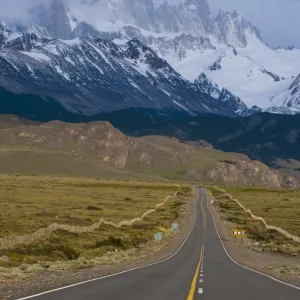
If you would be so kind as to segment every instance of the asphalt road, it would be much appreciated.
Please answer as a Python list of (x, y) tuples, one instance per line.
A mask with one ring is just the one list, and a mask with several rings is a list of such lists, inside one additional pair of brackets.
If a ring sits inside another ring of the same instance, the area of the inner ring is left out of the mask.
[(272, 279), (239, 266), (230, 259), (223, 248), (215, 227), (212, 215), (208, 208), (208, 197), (205, 190), (200, 190), (200, 196), (196, 205), (197, 211), (197, 218), (192, 232), (179, 252), (173, 257), (161, 263), (114, 276), (52, 292), (34, 297), (34, 299), (43, 300), (148, 300), (190, 300), (194, 299), (219, 300), (300, 300), (300, 290), (283, 284)]

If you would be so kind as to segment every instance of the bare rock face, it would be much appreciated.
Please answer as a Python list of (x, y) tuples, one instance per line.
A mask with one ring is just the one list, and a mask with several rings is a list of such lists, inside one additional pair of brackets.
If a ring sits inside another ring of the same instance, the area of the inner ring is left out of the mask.
[(207, 172), (207, 177), (211, 180), (218, 182), (222, 182), (238, 184), (245, 185), (251, 185), (269, 187), (278, 187), (287, 186), (293, 188), (299, 187), (296, 181), (292, 176), (285, 178), (280, 174), (272, 170), (268, 167), (262, 163), (257, 161), (250, 162), (246, 161), (242, 161), (232, 164), (220, 163), (214, 168)]
[(283, 187), (290, 188), (299, 188), (299, 184), (295, 178), (291, 176), (287, 175), (288, 176), (281, 176), (281, 184)]
[(31, 147), (35, 147), (49, 151), (57, 151), (81, 159), (88, 159), (92, 158), (97, 161), (109, 164), (119, 169), (123, 169), (127, 167), (132, 167), (138, 165), (149, 169), (155, 165), (156, 168), (172, 167), (186, 164), (189, 161), (193, 161), (196, 151), (193, 147), (165, 138), (161, 138), (157, 141), (146, 138), (135, 138), (127, 136), (107, 122), (94, 122), (83, 124), (77, 124), (65, 123), (58, 121), (54, 121), (46, 124), (42, 124), (37, 126), (21, 126), (15, 127), (12, 131), (4, 130), (0, 132), (0, 145), (25, 145)]

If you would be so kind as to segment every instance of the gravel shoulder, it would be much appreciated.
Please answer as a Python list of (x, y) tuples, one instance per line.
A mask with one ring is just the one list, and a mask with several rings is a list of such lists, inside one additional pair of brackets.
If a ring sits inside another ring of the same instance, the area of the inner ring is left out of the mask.
[(245, 266), (264, 273), (278, 279), (300, 287), (300, 258), (295, 257), (291, 257), (274, 254), (263, 252), (257, 252), (252, 249), (250, 244), (247, 241), (242, 244), (240, 239), (238, 237), (236, 244), (233, 236), (231, 234), (231, 228), (226, 222), (222, 221), (215, 207), (214, 207), (209, 200), (209, 205), (214, 216), (216, 225), (223, 242), (231, 257), (239, 263)]
[[(138, 249), (132, 249), (126, 252), (121, 251), (117, 253), (111, 253), (107, 255), (105, 264), (90, 268), (84, 268), (81, 266), (77, 269), (51, 271), (47, 270), (34, 273), (24, 280), (10, 280), (4, 283), (0, 283), (0, 300), (11, 300), (20, 298), (77, 283), (97, 278), (153, 263), (158, 262), (170, 256), (176, 252), (186, 238), (193, 226), (196, 217), (195, 204), (199, 195), (198, 190), (194, 189), (194, 198), (186, 202), (185, 210), (185, 214), (180, 217), (182, 225), (180, 229), (175, 234), (171, 235), (166, 239), (159, 243), (154, 241), (145, 245)], [(114, 264), (115, 260), (119, 263)]]

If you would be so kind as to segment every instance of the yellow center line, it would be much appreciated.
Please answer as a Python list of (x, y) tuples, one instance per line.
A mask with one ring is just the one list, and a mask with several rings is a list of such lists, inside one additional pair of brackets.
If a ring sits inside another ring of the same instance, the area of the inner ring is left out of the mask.
[[(190, 290), (188, 295), (187, 300), (193, 300), (194, 298), (195, 291), (196, 289), (197, 279), (199, 275), (200, 266), (202, 261), (203, 257), (204, 246), (202, 245), (200, 253), (200, 257), (199, 262), (197, 266), (196, 271), (193, 278)], [(203, 208), (203, 198), (202, 196), (201, 205), (201, 209), (203, 213), (204, 219), (204, 234), (205, 236), (206, 220), (206, 216), (205, 212)], [(204, 240), (204, 235), (203, 237), (203, 242)]]
[(194, 276), (192, 282), (189, 294), (187, 298), (187, 300), (193, 300), (195, 292), (197, 280), (199, 274), (200, 266), (202, 260), (203, 254), (203, 245), (201, 249), (200, 259)]

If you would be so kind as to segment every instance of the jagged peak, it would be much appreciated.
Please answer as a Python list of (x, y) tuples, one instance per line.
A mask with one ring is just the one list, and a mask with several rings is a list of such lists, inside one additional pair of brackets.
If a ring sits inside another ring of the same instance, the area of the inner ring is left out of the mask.
[(299, 86), (300, 89), (300, 73), (295, 79), (289, 88), (289, 90), (291, 90), (298, 86)]
[(0, 26), (4, 27), (8, 27), (7, 23), (2, 20), (0, 20)]
[(167, 68), (171, 69), (170, 65), (165, 60), (161, 58), (149, 47), (145, 44), (136, 38), (131, 40), (126, 43), (125, 55), (131, 59), (145, 63), (149, 64), (150, 67), (154, 69), (160, 69)]
[(33, 34), (37, 36), (38, 38), (43, 39), (43, 38), (47, 39), (51, 39), (51, 37), (47, 29), (47, 28), (41, 26), (37, 24), (33, 24), (30, 28), (26, 30), (26, 33), (31, 34)]
[[(190, 7), (188, 6), (192, 5), (196, 5), (195, 6), (200, 8), (205, 9), (205, 10), (210, 12), (210, 8), (209, 4), (207, 0), (187, 0), (184, 2), (184, 6)], [(192, 9), (194, 8), (189, 7)]]
[(10, 28), (6, 22), (2, 20), (0, 20), (0, 31), (8, 32), (8, 33), (13, 31), (12, 28)]
[(236, 10), (232, 11), (222, 10), (221, 9), (218, 11), (217, 18), (219, 17), (223, 17), (223, 18), (225, 17), (232, 18), (240, 20), (240, 21), (245, 20), (240, 11)]
[(168, 0), (167, 2), (166, 0), (164, 3), (158, 6), (157, 11), (172, 11), (172, 10), (176, 9), (176, 6), (169, 4)]

